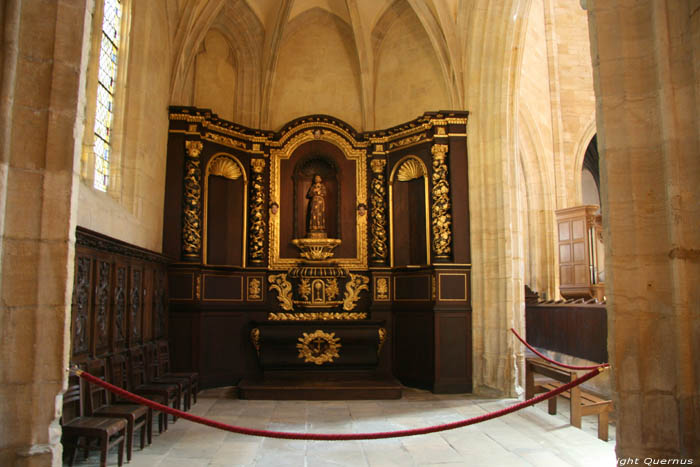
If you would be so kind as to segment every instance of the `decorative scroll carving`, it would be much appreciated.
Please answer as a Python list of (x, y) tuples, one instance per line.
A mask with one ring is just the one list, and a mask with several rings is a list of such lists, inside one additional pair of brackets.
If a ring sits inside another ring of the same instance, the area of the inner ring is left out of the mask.
[(350, 274), (350, 279), (346, 285), (346, 291), (344, 297), (343, 306), (343, 310), (350, 311), (354, 309), (358, 300), (359, 300), (361, 291), (368, 289), (369, 278), (361, 275)]
[(271, 321), (299, 321), (328, 320), (362, 320), (367, 319), (367, 313), (363, 312), (298, 312), (294, 313), (274, 312), (270, 312), (267, 319)]
[(230, 158), (225, 156), (219, 156), (210, 163), (208, 173), (210, 175), (220, 176), (231, 180), (235, 180), (241, 177), (242, 173), (239, 165)]
[(202, 240), (201, 235), (201, 169), (199, 157), (201, 151), (203, 147), (201, 141), (186, 141), (186, 147), (188, 155), (185, 162), (183, 218), (183, 249), (185, 256), (198, 256), (201, 251)]
[(282, 274), (271, 275), (267, 278), (271, 285), (270, 284), (269, 290), (276, 290), (278, 295), (277, 296), (279, 302), (282, 309), (286, 311), (290, 311), (293, 309), (292, 292), (292, 285), (287, 279), (287, 273), (280, 273)]
[(379, 328), (378, 331), (379, 342), (378, 345), (377, 356), (381, 355), (380, 354), (386, 339), (387, 333), (386, 329), (384, 328)]
[(299, 343), (296, 346), (299, 351), (298, 358), (303, 359), (307, 363), (313, 363), (317, 365), (321, 365), (325, 363), (332, 363), (334, 358), (339, 358), (339, 350), (342, 346), (340, 343), (340, 338), (335, 337), (335, 332), (327, 333), (321, 330), (317, 330), (312, 333), (303, 333), (302, 337), (298, 338)]
[(96, 311), (95, 316), (97, 328), (97, 341), (96, 343), (98, 348), (105, 347), (108, 343), (107, 335), (108, 319), (108, 311), (110, 290), (110, 263), (103, 261), (99, 262), (98, 280), (95, 298)]
[(133, 282), (130, 294), (131, 304), (131, 334), (134, 339), (138, 340), (140, 337), (140, 329), (139, 316), (141, 308), (141, 270), (134, 270), (132, 278)]
[(264, 213), (265, 199), (263, 174), (265, 166), (265, 159), (251, 159), (252, 172), (250, 192), (250, 216), (251, 222), (249, 236), (249, 255), (251, 263), (258, 264), (263, 263), (264, 257), (264, 240), (266, 227), (265, 224)]
[(202, 299), (201, 298), (201, 276), (197, 274), (195, 284), (195, 298), (198, 300)]
[(420, 133), (415, 135), (414, 135), (389, 143), (389, 150), (396, 148), (401, 147), (418, 142), (426, 137), (426, 133)]
[(416, 160), (412, 158), (409, 158), (399, 167), (397, 175), (397, 179), (400, 181), (408, 181), (422, 177), (425, 173), (424, 174), (423, 166)]
[(211, 132), (207, 132), (204, 137), (205, 139), (225, 145), (231, 147), (235, 148), (246, 149), (246, 145), (244, 142), (228, 137), (216, 134)]
[(126, 338), (125, 331), (126, 305), (126, 267), (118, 267), (116, 274), (116, 285), (114, 295), (114, 313), (115, 325), (114, 336), (117, 343), (123, 342)]
[(88, 331), (87, 326), (90, 283), (90, 275), (91, 257), (79, 256), (77, 262), (77, 280), (74, 316), (74, 327), (73, 344), (74, 354), (85, 352), (88, 350)]
[(257, 328), (253, 328), (250, 333), (250, 336), (251, 342), (256, 350), (257, 355), (259, 356), (260, 354), (260, 330)]
[(451, 215), (450, 211), (451, 207), (449, 182), (447, 178), (448, 170), (446, 162), (446, 155), (448, 150), (448, 146), (443, 144), (434, 144), (431, 150), (432, 154), (433, 177), (432, 200), (432, 225), (433, 237), (432, 244), (435, 255), (439, 257), (448, 257), (451, 253), (452, 234), (451, 233)]
[(371, 225), (370, 230), (372, 235), (371, 242), (371, 259), (375, 262), (382, 263), (386, 261), (388, 255), (387, 240), (387, 221), (385, 197), (386, 195), (386, 181), (384, 172), (386, 164), (386, 160), (382, 159), (374, 159), (371, 163), (371, 167), (373, 174), (370, 197), (371, 209), (370, 213), (371, 221)]

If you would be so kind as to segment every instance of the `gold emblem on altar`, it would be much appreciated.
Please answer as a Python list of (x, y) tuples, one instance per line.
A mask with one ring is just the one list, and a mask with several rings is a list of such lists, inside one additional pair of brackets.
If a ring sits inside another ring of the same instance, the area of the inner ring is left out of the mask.
[(325, 363), (332, 363), (334, 358), (339, 358), (339, 350), (342, 346), (340, 343), (340, 338), (335, 337), (335, 333), (327, 333), (321, 330), (317, 330), (312, 333), (303, 333), (303, 336), (298, 338), (299, 343), (295, 344), (299, 351), (298, 358), (303, 359), (305, 363), (313, 363), (317, 365), (321, 365)]

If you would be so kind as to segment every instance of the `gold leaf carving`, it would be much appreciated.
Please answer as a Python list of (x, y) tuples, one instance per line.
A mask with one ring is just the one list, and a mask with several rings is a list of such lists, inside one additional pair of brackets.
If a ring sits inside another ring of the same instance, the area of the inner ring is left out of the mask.
[(281, 307), (283, 310), (290, 311), (293, 309), (292, 292), (292, 285), (287, 279), (287, 273), (281, 273), (276, 275), (271, 275), (267, 278), (271, 285), (270, 284), (269, 290), (276, 290), (278, 295), (277, 297)]
[(312, 292), (311, 285), (309, 279), (308, 279), (303, 278), (300, 282), (298, 286), (298, 292), (300, 297), (305, 300), (309, 300)]
[(250, 334), (250, 338), (258, 356), (260, 355), (260, 330), (257, 328), (255, 328), (251, 330)]
[(298, 342), (296, 346), (299, 351), (298, 358), (302, 359), (307, 363), (313, 363), (317, 365), (321, 365), (325, 363), (332, 363), (335, 358), (339, 358), (339, 350), (342, 346), (340, 342), (340, 338), (335, 337), (335, 332), (327, 333), (321, 330), (317, 330), (312, 333), (303, 333), (302, 337), (298, 337)]
[(371, 208), (370, 213), (371, 224), (370, 228), (371, 234), (371, 258), (376, 263), (385, 263), (388, 255), (387, 238), (387, 224), (386, 203), (385, 199), (386, 195), (386, 179), (384, 173), (384, 169), (386, 165), (386, 160), (382, 159), (373, 159), (371, 165), (373, 176), (370, 185), (371, 190), (370, 195), (370, 204)]
[(185, 162), (183, 215), (183, 250), (186, 256), (197, 256), (201, 250), (201, 224), (200, 220), (201, 210), (201, 169), (199, 156), (203, 147), (201, 141), (187, 141), (185, 143), (188, 156)]
[(249, 282), (249, 288), (248, 292), (249, 296), (249, 299), (258, 300), (261, 298), (261, 281), (256, 278), (251, 278)]
[(410, 144), (415, 143), (425, 138), (425, 133), (420, 133), (415, 135), (410, 136), (391, 143), (389, 145), (389, 150), (399, 147), (405, 146)]
[(268, 320), (273, 321), (291, 321), (338, 320), (362, 320), (367, 319), (367, 313), (361, 312), (299, 312), (295, 313), (273, 312), (268, 313)]
[(451, 253), (451, 213), (450, 188), (448, 180), (448, 169), (446, 161), (448, 146), (443, 144), (434, 144), (431, 150), (433, 156), (432, 160), (433, 172), (432, 179), (433, 183), (432, 194), (432, 230), (433, 236), (432, 243), (433, 251), (437, 256), (448, 257)]
[(225, 156), (219, 156), (209, 164), (209, 175), (221, 176), (233, 180), (238, 179), (242, 174), (241, 170), (238, 164), (231, 159)]
[(350, 279), (346, 284), (346, 290), (344, 295), (343, 310), (350, 311), (355, 308), (356, 304), (360, 297), (360, 293), (364, 290), (368, 290), (369, 278), (361, 275), (350, 274)]
[(388, 279), (383, 277), (377, 279), (376, 284), (376, 294), (378, 299), (384, 300), (388, 300)]
[(379, 328), (378, 331), (379, 342), (378, 345), (377, 356), (379, 356), (385, 342), (387, 334), (387, 332), (385, 328)]
[(246, 145), (244, 142), (228, 137), (213, 133), (207, 132), (205, 136), (206, 139), (231, 147), (235, 148), (246, 149)]
[(397, 177), (399, 181), (408, 181), (422, 177), (424, 174), (423, 166), (419, 162), (412, 158), (408, 158), (398, 169)]
[(264, 214), (265, 200), (263, 171), (266, 163), (264, 159), (251, 159), (252, 173), (250, 191), (250, 203), (249, 254), (252, 263), (259, 264), (263, 262), (264, 258), (264, 242), (266, 226)]

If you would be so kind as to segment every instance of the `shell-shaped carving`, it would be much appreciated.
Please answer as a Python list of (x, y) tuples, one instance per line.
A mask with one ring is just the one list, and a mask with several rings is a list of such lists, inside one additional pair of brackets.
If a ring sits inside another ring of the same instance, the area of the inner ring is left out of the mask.
[(408, 181), (422, 177), (424, 174), (423, 166), (416, 160), (411, 158), (406, 160), (398, 169), (397, 178), (400, 181)]
[(233, 180), (238, 179), (242, 173), (239, 165), (229, 158), (224, 156), (219, 156), (209, 165), (209, 175), (215, 175), (224, 177)]

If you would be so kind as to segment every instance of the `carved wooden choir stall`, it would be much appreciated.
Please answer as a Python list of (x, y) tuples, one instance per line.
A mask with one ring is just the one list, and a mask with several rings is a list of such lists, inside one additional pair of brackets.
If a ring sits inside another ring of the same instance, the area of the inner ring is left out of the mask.
[(405, 124), (384, 130), (360, 133), (333, 117), (317, 115), (296, 119), (277, 132), (253, 129), (220, 119), (207, 110), (190, 107), (171, 107), (165, 200), (163, 254), (173, 259), (169, 267), (169, 334), (174, 370), (198, 370), (203, 387), (237, 385), (240, 397), (286, 399), (399, 398), (401, 383), (442, 392), (471, 392), (471, 335), (469, 222), (466, 135), (467, 112), (430, 112)]

